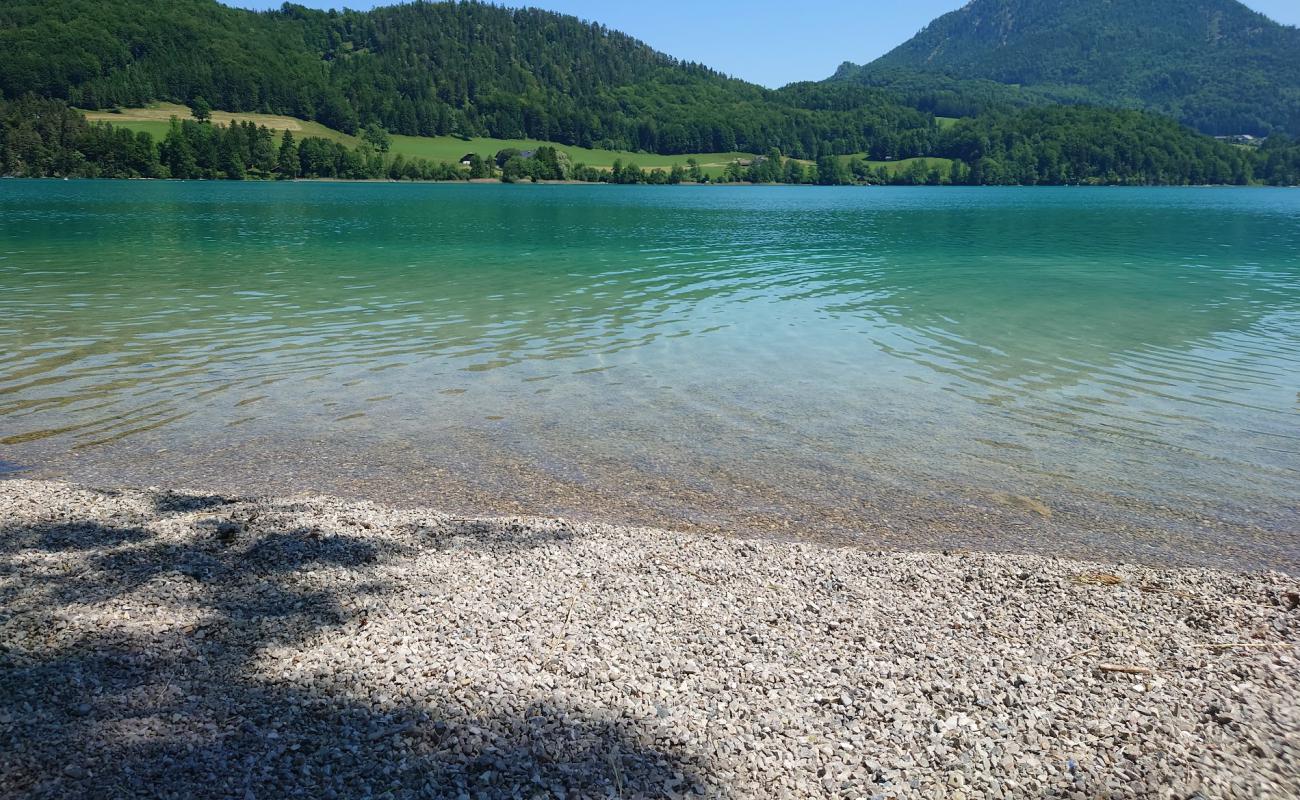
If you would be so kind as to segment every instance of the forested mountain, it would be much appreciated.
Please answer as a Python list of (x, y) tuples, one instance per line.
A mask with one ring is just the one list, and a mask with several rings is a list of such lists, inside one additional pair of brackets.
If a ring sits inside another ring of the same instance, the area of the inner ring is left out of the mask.
[(990, 106), (1080, 102), (1148, 109), (1166, 114), (1204, 132), (1214, 134), (1300, 132), (1300, 29), (1279, 24), (1233, 0), (974, 0), (961, 9), (938, 18), (915, 37), (868, 66), (844, 65), (830, 81), (889, 87), (917, 106), (958, 117)]
[(222, 110), (285, 114), (318, 121), (349, 134), (370, 121), (402, 134), (527, 137), (583, 146), (668, 153), (782, 150), (785, 154), (813, 158), (825, 152), (849, 153), (887, 146), (893, 158), (924, 154), (935, 131), (933, 119), (878, 92), (852, 95), (861, 102), (801, 108), (798, 92), (779, 93), (727, 77), (697, 64), (680, 62), (628, 36), (576, 18), (533, 9), (513, 10), (475, 2), (418, 2), (359, 12), (322, 12), (288, 4), (273, 12), (258, 13), (222, 6), (214, 0), (5, 0), (0, 8), (0, 92), (11, 100), (30, 92), (85, 108), (140, 105), (157, 99), (191, 104), (197, 97)]
[[(763, 155), (730, 164), (723, 179), (759, 182), (1045, 184), (1297, 183), (1300, 179), (1300, 147), (1280, 133), (1254, 151), (1216, 141), (1151, 112), (1050, 104), (1054, 101), (1141, 104), (1140, 96), (1179, 98), (1176, 111), (1213, 129), (1273, 131), (1283, 111), (1297, 117), (1295, 91), (1269, 92), (1262, 74), (1294, 75), (1297, 64), (1274, 56), (1297, 34), (1225, 0), (977, 0), (866, 70), (843, 69), (838, 79), (768, 90), (665, 55), (628, 36), (569, 16), (469, 2), (418, 2), (360, 12), (321, 12), (287, 4), (275, 12), (249, 12), (206, 0), (5, 0), (0, 3), (0, 175), (213, 178), (577, 179), (620, 182), (702, 180), (698, 167), (646, 172), (626, 163), (609, 172), (566, 162), (552, 147), (466, 167), (392, 155), (371, 145), (392, 133), (530, 138), (571, 145), (671, 154), (742, 151)], [(366, 129), (357, 147), (317, 137), (285, 142), (246, 121), (226, 126), (179, 120), (160, 138), (85, 119), (74, 107), (140, 106), (156, 99), (235, 112), (269, 112), (315, 120), (347, 133)], [(1220, 62), (1221, 82), (1203, 75), (1184, 81), (1170, 64), (1199, 62), (1186, 52), (1193, 38)], [(929, 111), (965, 118), (942, 130)], [(943, 158), (899, 166), (889, 163), (915, 157)]]

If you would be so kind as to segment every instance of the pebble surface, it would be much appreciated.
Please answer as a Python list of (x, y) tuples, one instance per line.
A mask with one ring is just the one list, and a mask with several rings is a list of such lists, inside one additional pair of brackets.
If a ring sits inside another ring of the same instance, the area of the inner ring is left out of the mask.
[(11, 480), (0, 483), (0, 797), (353, 798), (381, 797), (1092, 798), (1289, 798), (1300, 788), (1300, 586), (1286, 574), (1157, 569), (1011, 555), (896, 553), (530, 519), (473, 519), (309, 496), (252, 499), (166, 491), (103, 491), (50, 482)]

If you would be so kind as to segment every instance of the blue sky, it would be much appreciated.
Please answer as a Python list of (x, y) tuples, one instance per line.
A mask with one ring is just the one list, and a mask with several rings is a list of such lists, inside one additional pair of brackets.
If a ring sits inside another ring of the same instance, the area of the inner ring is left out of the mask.
[[(696, 61), (747, 80), (774, 87), (798, 80), (819, 80), (829, 76), (842, 61), (868, 62), (911, 37), (933, 18), (964, 5), (966, 0), (819, 0), (794, 4), (784, 0), (645, 0), (614, 2), (607, 0), (506, 0), (505, 5), (532, 5), (593, 20), (635, 36), (678, 58)], [(1247, 5), (1285, 24), (1300, 25), (1300, 3), (1296, 0), (1245, 0)], [(296, 0), (305, 5), (320, 8), (338, 7), (363, 8), (392, 3), (363, 0)], [(279, 8), (281, 0), (227, 0), (229, 5), (251, 8)]]

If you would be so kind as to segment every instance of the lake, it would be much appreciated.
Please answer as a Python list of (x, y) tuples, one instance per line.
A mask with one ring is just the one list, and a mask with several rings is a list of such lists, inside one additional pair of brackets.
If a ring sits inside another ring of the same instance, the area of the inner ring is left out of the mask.
[(871, 547), (986, 548), (1150, 562), (1300, 570), (1300, 191), (1257, 189), (886, 189), (6, 181), (0, 188), (0, 475), (247, 492), (315, 491), (480, 514), (537, 514), (812, 538)]

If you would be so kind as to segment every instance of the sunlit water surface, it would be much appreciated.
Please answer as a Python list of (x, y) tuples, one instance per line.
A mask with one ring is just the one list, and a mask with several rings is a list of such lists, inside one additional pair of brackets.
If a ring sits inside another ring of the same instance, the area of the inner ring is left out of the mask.
[(1300, 551), (1300, 193), (1286, 190), (870, 189), (59, 182), (0, 182), (0, 473), (116, 484), (183, 485), (232, 491), (320, 491), (471, 512), (546, 514), (834, 539), (871, 546), (984, 547), (1125, 559), (1297, 569)]

